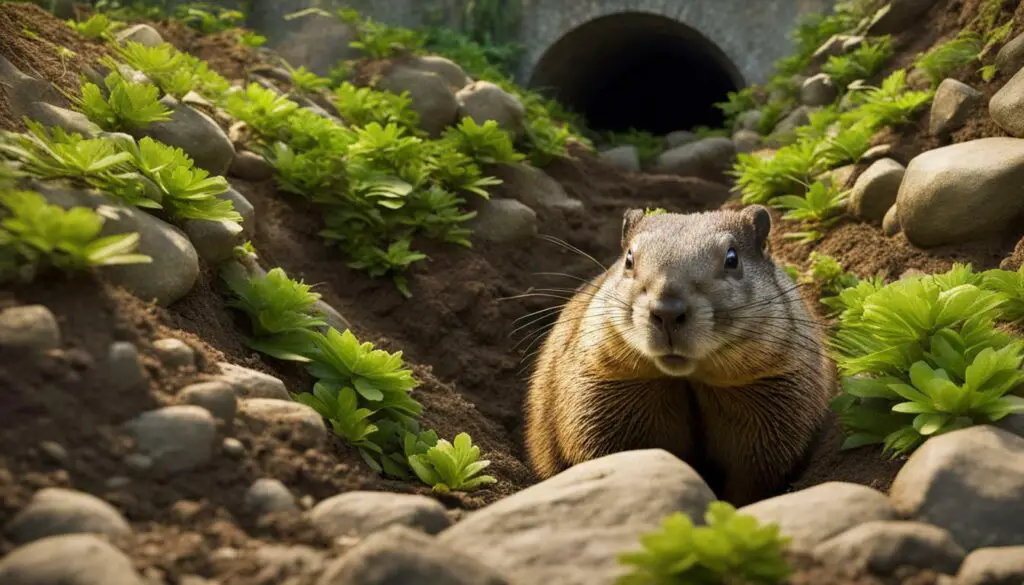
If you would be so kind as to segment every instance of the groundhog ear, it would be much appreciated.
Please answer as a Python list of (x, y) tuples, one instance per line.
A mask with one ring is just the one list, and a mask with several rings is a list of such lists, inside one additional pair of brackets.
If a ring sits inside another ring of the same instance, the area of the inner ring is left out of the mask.
[(761, 205), (754, 205), (746, 206), (742, 212), (747, 221), (753, 226), (755, 235), (755, 241), (758, 248), (762, 250), (765, 248), (771, 229), (772, 222), (770, 214), (767, 208)]
[(627, 247), (633, 232), (639, 222), (645, 215), (644, 209), (630, 209), (625, 212), (623, 220), (621, 238), (621, 245), (624, 250)]

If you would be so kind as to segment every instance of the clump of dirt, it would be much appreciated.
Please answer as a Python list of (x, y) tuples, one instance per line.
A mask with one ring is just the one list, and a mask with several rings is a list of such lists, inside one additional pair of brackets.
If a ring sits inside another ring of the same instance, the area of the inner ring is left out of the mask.
[[(80, 73), (88, 66), (92, 66), (109, 53), (101, 42), (87, 39), (79, 35), (62, 21), (35, 4), (16, 2), (0, 2), (0, 54), (23, 72), (50, 82), (71, 95), (78, 95), (80, 86)], [(0, 128), (11, 130), (24, 130), (24, 124), (11, 110), (11, 104), (2, 84), (0, 84)]]

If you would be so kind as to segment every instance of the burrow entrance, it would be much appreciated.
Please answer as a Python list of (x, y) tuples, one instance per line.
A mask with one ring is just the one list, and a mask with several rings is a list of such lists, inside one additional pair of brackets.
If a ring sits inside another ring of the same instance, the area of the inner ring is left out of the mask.
[(739, 70), (714, 43), (689, 26), (669, 18), (649, 13), (629, 12), (594, 19), (564, 35), (545, 52), (533, 70), (528, 85), (557, 99), (571, 109), (583, 115), (592, 129), (600, 131), (644, 130), (659, 135), (700, 126), (719, 127), (723, 122), (722, 113), (712, 104), (725, 100), (728, 93), (746, 85)]

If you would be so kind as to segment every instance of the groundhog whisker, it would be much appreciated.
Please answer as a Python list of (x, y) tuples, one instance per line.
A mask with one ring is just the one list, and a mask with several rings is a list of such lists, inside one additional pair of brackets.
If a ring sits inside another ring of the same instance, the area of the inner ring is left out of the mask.
[(571, 295), (580, 295), (589, 296), (593, 298), (600, 294), (604, 294), (606, 300), (613, 300), (625, 307), (629, 307), (628, 303), (612, 294), (607, 291), (603, 291), (600, 289), (596, 289), (592, 291), (577, 289), (551, 287), (549, 288), (535, 288), (530, 290), (541, 292), (558, 292)]
[[(553, 316), (549, 313), (549, 314), (542, 315), (524, 324), (517, 327), (510, 332), (509, 336), (513, 335), (519, 331)], [(605, 314), (593, 313), (575, 317), (567, 321), (581, 321), (585, 318), (589, 317), (594, 318), (602, 318), (613, 315), (619, 311), (616, 310), (610, 310)], [(554, 325), (553, 321), (550, 325)]]
[[(593, 298), (602, 291), (589, 292), (587, 291), (577, 291), (570, 289), (547, 288), (545, 289), (531, 289), (531, 291), (510, 297), (501, 298), (497, 300), (512, 300), (529, 298), (533, 297), (544, 298), (554, 298), (568, 301), (575, 295), (589, 296)], [(617, 302), (624, 307), (629, 307), (624, 302), (613, 297), (606, 297), (606, 300)], [(562, 295), (570, 295), (568, 296), (557, 296), (555, 293)]]
[[(793, 292), (806, 285), (797, 283), (792, 287), (784, 290), (778, 294), (762, 300), (746, 304), (733, 307), (727, 307), (722, 310), (728, 311), (761, 306), (772, 303), (777, 300), (788, 295)], [(793, 301), (802, 299), (800, 296), (788, 300)]]
[(594, 263), (600, 268), (603, 273), (608, 268), (591, 255), (585, 252), (579, 248), (569, 243), (554, 236), (539, 233), (537, 237), (548, 242), (553, 243), (562, 247), (569, 251), (576, 253), (588, 259)]
[(782, 331), (783, 335), (778, 335), (764, 328), (744, 329), (739, 328), (735, 331), (722, 331), (714, 332), (720, 335), (730, 335), (732, 339), (752, 342), (764, 346), (764, 338), (767, 337), (776, 343), (776, 347), (783, 348), (795, 348), (814, 353), (817, 357), (830, 358), (827, 353), (820, 349), (814, 338), (789, 330)]
[(812, 319), (801, 319), (787, 316), (775, 315), (742, 315), (738, 316), (725, 314), (720, 316), (725, 320), (734, 321), (754, 321), (759, 320), (782, 321), (812, 325), (822, 325), (819, 321)]

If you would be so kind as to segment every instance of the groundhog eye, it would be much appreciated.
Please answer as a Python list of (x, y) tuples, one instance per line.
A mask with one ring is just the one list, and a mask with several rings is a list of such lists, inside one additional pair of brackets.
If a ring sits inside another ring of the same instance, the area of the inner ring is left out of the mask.
[(627, 253), (625, 259), (625, 270), (632, 270), (634, 263), (633, 256), (633, 252), (631, 248)]
[(738, 268), (739, 264), (739, 258), (737, 253), (734, 248), (729, 248), (726, 254), (725, 259), (725, 268), (730, 270)]

